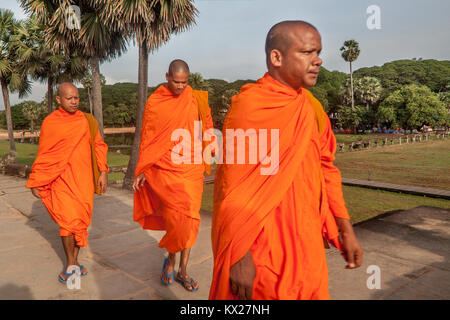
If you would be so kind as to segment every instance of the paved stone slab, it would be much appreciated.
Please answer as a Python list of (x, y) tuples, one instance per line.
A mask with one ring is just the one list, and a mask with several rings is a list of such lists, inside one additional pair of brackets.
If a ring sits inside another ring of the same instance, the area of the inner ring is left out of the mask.
[[(166, 251), (157, 247), (165, 232), (144, 230), (132, 220), (133, 193), (119, 188), (110, 188), (105, 196), (95, 196), (93, 222), (89, 229), (89, 247), (81, 249), (79, 261), (89, 269), (88, 277), (82, 279), (82, 290), (71, 290), (57, 281), (58, 273), (62, 270), (65, 260), (57, 225), (52, 221), (41, 202), (33, 197), (29, 191), (22, 192), (20, 185), (26, 183), (25, 179), (7, 177), (0, 175), (0, 186), (8, 184), (12, 188), (0, 188), (0, 271), (0, 299), (122, 299), (135, 300), (158, 299), (208, 299), (213, 265), (210, 234), (211, 213), (201, 212), (202, 221), (196, 244), (192, 250), (188, 273), (200, 283), (200, 290), (194, 293), (188, 292), (178, 283), (168, 286), (162, 284), (159, 277)], [(355, 231), (365, 251), (363, 266), (355, 270), (344, 270), (345, 263), (338, 250), (332, 249), (327, 251), (330, 293), (333, 299), (450, 299), (450, 210), (426, 207), (420, 207), (411, 210), (389, 213), (355, 225)], [(381, 289), (367, 289), (367, 267), (377, 265), (381, 272)]]
[(144, 281), (156, 276), (159, 276), (165, 256), (165, 251), (159, 248), (153, 243), (143, 248), (137, 249), (122, 255), (105, 258), (104, 261), (108, 264), (129, 274)]
[(92, 240), (88, 238), (90, 250), (96, 254), (104, 258), (110, 257), (122, 254), (128, 252), (137, 248), (150, 245), (154, 246), (157, 244), (156, 240), (152, 238), (144, 231), (140, 229), (136, 229), (131, 231), (118, 234), (106, 234), (101, 238)]
[(356, 179), (342, 178), (342, 184), (352, 186), (364, 187), (367, 188), (384, 190), (388, 191), (405, 193), (417, 195), (424, 195), (430, 197), (441, 198), (450, 200), (450, 191), (438, 189), (428, 188), (413, 186), (409, 186), (393, 184), (375, 181), (361, 180)]

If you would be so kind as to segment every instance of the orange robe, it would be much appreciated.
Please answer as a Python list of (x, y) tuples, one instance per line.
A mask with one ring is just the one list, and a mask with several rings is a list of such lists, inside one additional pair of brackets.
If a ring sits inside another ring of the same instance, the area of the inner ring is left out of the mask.
[[(134, 221), (138, 222), (144, 229), (159, 230), (165, 230), (166, 233), (159, 243), (159, 247), (167, 249), (171, 254), (193, 246), (196, 242), (200, 221), (199, 211), (201, 206), (205, 165), (203, 161), (195, 163), (195, 144), (201, 148), (196, 150), (202, 152), (202, 127), (195, 133), (194, 128), (194, 121), (199, 121), (203, 112), (206, 116), (206, 123), (202, 126), (207, 129), (212, 128), (212, 120), (209, 107), (203, 104), (207, 98), (207, 92), (195, 92), (189, 85), (179, 96), (173, 95), (168, 86), (162, 85), (147, 100), (144, 114), (139, 159), (135, 173), (136, 177), (144, 172), (146, 182), (134, 195)], [(190, 141), (183, 141), (190, 144), (191, 148), (190, 154), (183, 154), (176, 147), (183, 139), (171, 141), (172, 133), (178, 129), (185, 129), (190, 135)], [(189, 159), (191, 163), (182, 163), (178, 164), (172, 161), (172, 153), (181, 154)], [(203, 108), (199, 111), (199, 103), (193, 94), (203, 97), (200, 102)]]
[[(26, 185), (27, 188), (38, 188), (44, 205), (52, 218), (60, 227), (60, 236), (68, 236), (74, 234), (77, 245), (81, 247), (87, 246), (87, 229), (91, 222), (91, 216), (93, 205), (94, 189), (91, 150), (91, 136), (88, 122), (83, 112), (77, 111), (73, 114), (67, 112), (60, 107), (45, 118), (42, 125), (39, 143), (38, 154), (32, 167), (32, 172)], [(103, 141), (98, 131), (95, 140), (95, 146), (98, 169), (102, 171), (108, 171), (107, 162), (107, 146)]]
[[(302, 88), (297, 91), (278, 82), (267, 74), (254, 84), (245, 85), (238, 94), (232, 98), (232, 104), (224, 123), (224, 155), (227, 151), (226, 129), (267, 129), (270, 138), (269, 130), (279, 129), (279, 169), (274, 175), (261, 175), (260, 169), (265, 166), (258, 160), (257, 164), (224, 164), (218, 166), (215, 183), (212, 229), (212, 241), (214, 260), (213, 278), (210, 290), (210, 299), (237, 299), (231, 292), (229, 279), (230, 267), (238, 261), (250, 250), (256, 267), (256, 277), (253, 284), (253, 299), (329, 299), (328, 286), (328, 276), (323, 237), (340, 249), (339, 233), (334, 216), (349, 219), (342, 192), (340, 172), (333, 164), (336, 143), (329, 120), (318, 101), (306, 90)], [(268, 155), (273, 154), (268, 143)], [(248, 154), (248, 142), (245, 150)]]

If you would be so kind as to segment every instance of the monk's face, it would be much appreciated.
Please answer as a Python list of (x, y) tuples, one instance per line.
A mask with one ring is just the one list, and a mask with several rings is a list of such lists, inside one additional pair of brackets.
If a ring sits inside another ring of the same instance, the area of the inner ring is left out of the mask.
[(174, 95), (178, 95), (182, 93), (188, 84), (189, 77), (189, 73), (185, 72), (175, 72), (171, 75), (168, 74), (170, 73), (166, 73), (166, 78), (168, 82), (168, 87), (170, 90)]
[(319, 33), (315, 30), (311, 28), (299, 27), (294, 27), (290, 29), (289, 40), (289, 45), (284, 51), (280, 53), (281, 57), (275, 61), (271, 60), (273, 65), (278, 68), (278, 74), (282, 81), (284, 83), (297, 90), (301, 87), (313, 87), (316, 83), (322, 61), (319, 55), (322, 49), (321, 38)]
[(79, 102), (79, 95), (78, 90), (75, 86), (68, 85), (61, 88), (60, 87), (60, 92), (58, 96), (56, 96), (56, 99), (59, 105), (66, 111), (70, 113), (74, 113), (78, 110)]

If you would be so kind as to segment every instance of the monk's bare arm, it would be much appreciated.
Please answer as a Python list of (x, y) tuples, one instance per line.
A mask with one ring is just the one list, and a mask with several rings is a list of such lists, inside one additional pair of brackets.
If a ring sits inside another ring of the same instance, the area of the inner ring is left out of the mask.
[(107, 171), (101, 171), (100, 174), (98, 181), (98, 185), (101, 189), (103, 194), (104, 193), (105, 193), (107, 189), (108, 180), (107, 175)]
[(135, 191), (135, 192), (140, 190), (140, 187), (142, 187), (146, 181), (144, 173), (140, 173), (134, 180), (133, 187), (133, 191)]
[(330, 209), (336, 221), (336, 223), (341, 233), (343, 252), (343, 256), (347, 263), (346, 268), (351, 269), (359, 267), (362, 262), (363, 251), (355, 234), (353, 229), (343, 195), (342, 189), (341, 176), (339, 169), (335, 166), (333, 162), (335, 158), (336, 146), (336, 140), (332, 131), (330, 122), (328, 117), (324, 114), (326, 122), (325, 128), (320, 138), (321, 143), (322, 165), (322, 169), (326, 186), (327, 197)]
[(252, 300), (253, 282), (256, 275), (256, 270), (252, 256), (250, 250), (237, 262), (231, 266), (230, 271), (230, 282), (231, 286), (232, 294), (238, 295), (240, 300)]
[(341, 232), (343, 250), (342, 254), (347, 263), (346, 269), (351, 269), (360, 267), (362, 263), (363, 251), (355, 234), (350, 220), (343, 218), (335, 217), (336, 222)]

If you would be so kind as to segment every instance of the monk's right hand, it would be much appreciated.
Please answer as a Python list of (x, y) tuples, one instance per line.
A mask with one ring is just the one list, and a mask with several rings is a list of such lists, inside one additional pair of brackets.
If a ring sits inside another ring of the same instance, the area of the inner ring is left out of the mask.
[(253, 282), (256, 275), (256, 270), (252, 256), (250, 250), (237, 262), (231, 266), (230, 271), (230, 283), (233, 296), (234, 295), (238, 295), (240, 300), (252, 300)]
[(134, 192), (139, 191), (140, 187), (142, 187), (146, 181), (144, 173), (142, 173), (136, 177), (133, 184), (133, 190), (136, 191)]
[(41, 199), (40, 193), (39, 189), (35, 188), (31, 188), (31, 191), (34, 197), (35, 196), (37, 198)]

